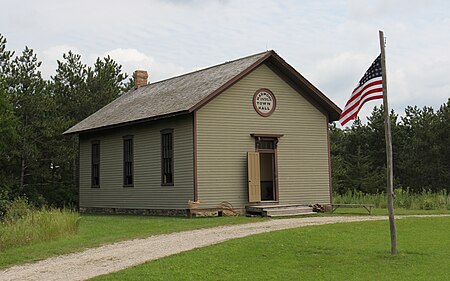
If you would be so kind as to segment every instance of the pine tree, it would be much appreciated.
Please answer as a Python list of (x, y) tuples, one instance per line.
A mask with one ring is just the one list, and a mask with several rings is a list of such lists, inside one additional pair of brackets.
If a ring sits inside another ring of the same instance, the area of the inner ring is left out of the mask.
[(24, 51), (11, 62), (11, 75), (8, 79), (9, 91), (15, 114), (18, 120), (17, 130), (18, 134), (18, 139), (17, 144), (14, 148), (15, 158), (19, 167), (19, 192), (25, 192), (31, 197), (40, 198), (38, 190), (40, 186), (45, 183), (45, 178), (48, 173), (48, 159), (45, 158), (44, 148), (45, 144), (52, 135), (51, 128), (51, 110), (54, 108), (47, 88), (47, 84), (42, 77), (39, 68), (41, 63), (32, 49), (25, 47)]
[(113, 100), (117, 98), (121, 94), (129, 89), (129, 84), (125, 83), (127, 75), (122, 73), (121, 66), (108, 56), (102, 59), (97, 58), (93, 68), (88, 68), (87, 79), (87, 85), (89, 90), (91, 102), (90, 101), (89, 115), (93, 113)]
[[(53, 137), (54, 147), (54, 165), (57, 169), (54, 174), (58, 181), (57, 185), (60, 190), (64, 190), (68, 201), (72, 204), (76, 204), (78, 175), (78, 136), (63, 136), (62, 133), (69, 128), (84, 119), (119, 96), (124, 91), (127, 89), (127, 85), (124, 81), (128, 75), (122, 73), (121, 66), (109, 57), (102, 59), (98, 58), (93, 67), (89, 67), (82, 62), (81, 56), (70, 51), (63, 55), (63, 61), (57, 61), (58, 65), (55, 76), (51, 77), (51, 89), (58, 111), (58, 118), (56, 133)], [(62, 204), (63, 196), (55, 196), (51, 200)]]
[(13, 52), (6, 49), (7, 39), (0, 34), (0, 212), (5, 209), (1, 202), (10, 199), (12, 188), (15, 184), (13, 158), (11, 147), (15, 146), (18, 137), (16, 129), (18, 120), (14, 114), (13, 107), (8, 90), (9, 90), (8, 81), (11, 74), (11, 59), (13, 55)]
[(447, 189), (448, 192), (450, 192), (450, 145), (449, 147), (450, 139), (450, 97), (447, 102), (440, 107), (436, 114), (438, 121), (436, 128), (436, 140), (438, 148), (436, 149), (438, 150), (437, 154), (439, 158), (439, 164), (437, 168), (437, 175), (439, 182), (437, 183), (441, 189)]

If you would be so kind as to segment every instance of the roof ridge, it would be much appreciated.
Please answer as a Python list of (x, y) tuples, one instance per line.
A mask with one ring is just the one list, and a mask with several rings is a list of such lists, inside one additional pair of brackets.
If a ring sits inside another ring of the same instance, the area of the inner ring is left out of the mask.
[(268, 50), (262, 52), (251, 55), (245, 57), (239, 58), (214, 65), (210, 66), (200, 69), (182, 74), (168, 78), (161, 80), (139, 87), (140, 88), (148, 87), (149, 86), (164, 82), (174, 79), (200, 72), (213, 68), (225, 65), (231, 63), (239, 61), (264, 54), (271, 52), (273, 52), (273, 50)]
[(322, 111), (332, 120), (337, 120), (341, 110), (273, 50), (263, 52), (240, 58), (159, 81), (136, 89), (132, 89), (118, 98), (67, 130), (64, 134), (68, 134), (92, 131), (104, 128), (110, 128), (124, 124), (136, 123), (187, 113), (197, 110), (231, 87), (262, 64), (266, 64), (275, 74), (279, 76), (295, 90)]

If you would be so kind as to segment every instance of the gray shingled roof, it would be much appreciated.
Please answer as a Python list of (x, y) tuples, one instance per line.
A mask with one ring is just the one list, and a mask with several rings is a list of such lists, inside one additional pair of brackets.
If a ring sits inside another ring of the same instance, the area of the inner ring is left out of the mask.
[(269, 53), (270, 52), (263, 52), (258, 54), (190, 73), (154, 83), (129, 91), (88, 117), (69, 129), (63, 134), (70, 134), (112, 126), (124, 123), (134, 122), (160, 116), (168, 115), (187, 111), (235, 77)]
[(151, 84), (129, 91), (63, 133), (71, 134), (101, 129), (162, 118), (191, 112), (196, 110), (211, 100), (263, 62), (289, 83), (304, 97), (327, 112), (329, 121), (339, 120), (341, 109), (337, 106), (320, 91), (272, 50), (265, 52), (232, 61)]

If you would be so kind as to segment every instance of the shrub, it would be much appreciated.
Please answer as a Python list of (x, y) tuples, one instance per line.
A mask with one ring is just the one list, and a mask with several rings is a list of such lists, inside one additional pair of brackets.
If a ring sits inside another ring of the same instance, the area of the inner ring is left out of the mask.
[(32, 211), (32, 207), (28, 201), (28, 199), (24, 197), (19, 197), (12, 201), (13, 202), (8, 202), (6, 205), (6, 211), (3, 220), (8, 223), (13, 223), (28, 216)]

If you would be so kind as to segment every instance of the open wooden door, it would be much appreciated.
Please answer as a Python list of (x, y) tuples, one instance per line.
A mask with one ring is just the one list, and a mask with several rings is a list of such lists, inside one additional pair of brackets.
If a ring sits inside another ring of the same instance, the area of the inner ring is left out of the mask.
[(250, 203), (259, 202), (261, 201), (261, 197), (260, 174), (260, 157), (258, 152), (248, 152), (248, 185), (249, 201)]

